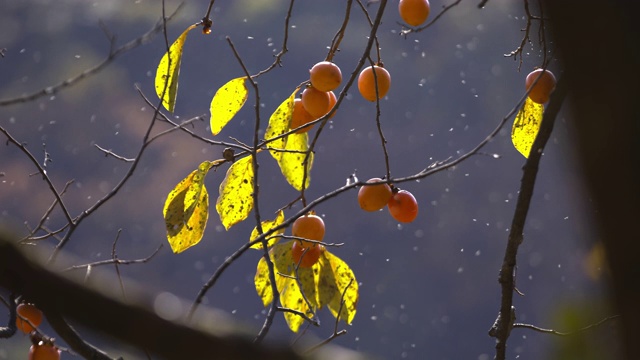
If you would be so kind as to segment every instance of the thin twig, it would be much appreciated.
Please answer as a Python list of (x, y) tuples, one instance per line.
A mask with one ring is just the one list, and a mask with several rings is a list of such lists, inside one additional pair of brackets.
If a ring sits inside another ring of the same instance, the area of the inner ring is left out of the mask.
[[(522, 54), (524, 50), (524, 46), (525, 46), (527, 42), (530, 42), (530, 30), (532, 22), (533, 17), (530, 11), (529, 6), (529, 0), (524, 0), (524, 6), (525, 12), (527, 17), (526, 26), (524, 30), (524, 35), (519, 46), (514, 50), (507, 54), (504, 54), (505, 57), (513, 57), (515, 61), (515, 59), (519, 58), (519, 63), (518, 68), (520, 68), (523, 62), (523, 58)], [(545, 62), (543, 59), (543, 63)]]
[(218, 145), (242, 150), (243, 152), (237, 154), (237, 156), (241, 156), (250, 152), (250, 149), (234, 143), (230, 143), (221, 141), (217, 141), (205, 138), (195, 133), (191, 130), (182, 125), (192, 123), (198, 120), (203, 120), (206, 115), (202, 115), (186, 120), (180, 124), (173, 121), (166, 115), (154, 104), (151, 101), (142, 91), (137, 85), (136, 89), (147, 105), (151, 107), (158, 114), (159, 120), (166, 122), (174, 128), (181, 130), (193, 137), (210, 145)]
[(352, 4), (352, 0), (348, 0), (346, 6), (346, 11), (344, 19), (342, 24), (340, 28), (334, 37), (327, 56), (325, 61), (332, 61), (335, 54), (339, 49), (340, 44), (344, 36), (345, 31), (349, 21)]
[[(29, 241), (33, 241), (45, 239), (63, 231), (67, 228), (68, 224), (64, 226), (56, 231), (47, 231), (46, 235), (38, 237), (34, 237), (35, 233), (40, 230), (44, 229), (44, 223), (48, 220), (50, 215), (55, 208), (58, 203), (58, 199), (56, 198), (45, 212), (38, 223), (37, 226), (30, 230), (28, 235), (19, 241), (22, 243)], [(65, 194), (69, 187), (75, 180), (69, 180), (65, 185), (60, 194), (61, 198)]]
[(160, 250), (163, 246), (161, 243), (154, 251), (153, 253), (144, 258), (128, 260), (118, 259), (120, 258), (112, 259), (114, 258), (94, 262), (85, 264), (74, 265), (62, 270), (63, 272), (91, 267), (106, 265), (114, 264), (121, 265), (125, 265), (145, 263), (149, 262)]
[(309, 324), (311, 324), (315, 326), (320, 326), (320, 325), (317, 319), (313, 318), (311, 318), (304, 313), (300, 311), (289, 308), (287, 308), (278, 306), (277, 305), (276, 310), (282, 312), (288, 312), (296, 315), (301, 317), (306, 320)]
[(310, 353), (319, 348), (327, 344), (337, 337), (346, 334), (348, 330), (344, 329), (337, 331), (338, 328), (341, 312), (343, 308), (345, 301), (346, 292), (355, 279), (351, 278), (348, 284), (342, 292), (340, 305), (336, 319), (333, 332), (331, 336), (317, 344), (313, 346), (305, 351), (306, 354)]
[(562, 332), (551, 329), (547, 329), (536, 326), (531, 324), (521, 323), (517, 323), (513, 324), (513, 328), (522, 328), (529, 329), (534, 331), (553, 335), (562, 336), (569, 336), (573, 335), (590, 330), (603, 324), (611, 320), (617, 319), (621, 315), (613, 315), (604, 318), (597, 322), (584, 327), (574, 331), (566, 332)]
[(41, 166), (39, 162), (32, 153), (28, 150), (24, 144), (20, 142), (11, 135), (4, 127), (0, 126), (0, 132), (4, 133), (8, 140), (19, 148), (31, 161), (35, 165), (39, 172), (42, 176), (44, 181), (47, 183), (57, 202), (60, 206), (63, 213), (68, 223), (72, 224), (74, 221), (71, 216), (66, 206), (62, 200), (61, 193), (57, 191), (54, 185), (48, 175), (45, 169)]
[(283, 41), (282, 47), (279, 53), (275, 55), (275, 58), (272, 64), (265, 69), (250, 77), (256, 78), (270, 71), (277, 66), (282, 66), (282, 58), (288, 51), (287, 45), (289, 32), (289, 24), (292, 14), (293, 7), (295, 0), (291, 0), (285, 18)]
[(128, 158), (115, 154), (112, 150), (108, 150), (99, 146), (98, 144), (95, 144), (93, 145), (101, 151), (105, 153), (105, 156), (109, 156), (109, 155), (119, 160), (126, 162), (133, 162), (136, 160), (134, 159)]
[(16, 333), (17, 329), (16, 323), (17, 315), (16, 309), (17, 305), (15, 300), (16, 298), (15, 294), (11, 293), (7, 302), (4, 298), (0, 296), (0, 300), (9, 310), (9, 315), (7, 325), (6, 327), (0, 327), (0, 338), (10, 338)]
[(0, 100), (0, 107), (32, 101), (41, 97), (53, 95), (64, 89), (72, 86), (82, 80), (87, 78), (103, 69), (108, 65), (116, 58), (126, 53), (135, 48), (148, 42), (159, 32), (163, 30), (165, 22), (172, 19), (178, 12), (182, 6), (181, 3), (176, 10), (168, 17), (157, 23), (151, 30), (139, 37), (127, 43), (116, 49), (111, 49), (107, 57), (101, 62), (95, 66), (85, 70), (80, 74), (54, 85), (42, 89), (33, 93), (13, 98), (3, 99)]

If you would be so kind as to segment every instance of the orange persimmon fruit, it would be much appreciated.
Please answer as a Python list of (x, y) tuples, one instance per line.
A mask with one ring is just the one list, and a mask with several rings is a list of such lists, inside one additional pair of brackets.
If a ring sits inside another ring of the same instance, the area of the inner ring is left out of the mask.
[(334, 90), (339, 86), (342, 80), (342, 76), (340, 68), (334, 63), (327, 61), (321, 61), (313, 66), (309, 71), (310, 73), (310, 81), (312, 86), (319, 91), (326, 92)]
[[(389, 72), (384, 68), (377, 65), (372, 66), (368, 66), (361, 71), (358, 78), (358, 89), (363, 98), (369, 101), (376, 101), (376, 82), (377, 84), (377, 90), (378, 98), (383, 98), (387, 93), (390, 87), (391, 79)], [(373, 77), (375, 72), (375, 78)]]
[(380, 210), (388, 204), (389, 200), (393, 194), (391, 188), (388, 184), (384, 183), (382, 179), (378, 178), (372, 178), (367, 181), (367, 183), (379, 183), (381, 184), (360, 187), (358, 194), (358, 201), (360, 206), (363, 210), (372, 212)]
[(529, 97), (534, 103), (543, 104), (547, 102), (556, 85), (556, 79), (553, 73), (549, 70), (537, 69), (527, 75), (525, 82), (525, 86), (527, 90), (531, 89), (529, 93)]
[(417, 201), (413, 195), (409, 192), (405, 190), (399, 190), (397, 193), (393, 194), (388, 203), (388, 209), (392, 217), (396, 220), (403, 223), (409, 223), (413, 221), (417, 216), (418, 212), (418, 205)]
[[(35, 305), (26, 303), (22, 303), (17, 306), (16, 310), (18, 315), (19, 315), (16, 320), (16, 325), (18, 329), (27, 334), (36, 329), (33, 326), (37, 327), (41, 324), (43, 319), (43, 315), (42, 311), (38, 309)], [(27, 319), (28, 322), (23, 320), (22, 318)]]
[(414, 27), (416, 27), (424, 23), (428, 17), (430, 13), (430, 5), (428, 0), (400, 0), (398, 6), (399, 13), (402, 19), (408, 24)]

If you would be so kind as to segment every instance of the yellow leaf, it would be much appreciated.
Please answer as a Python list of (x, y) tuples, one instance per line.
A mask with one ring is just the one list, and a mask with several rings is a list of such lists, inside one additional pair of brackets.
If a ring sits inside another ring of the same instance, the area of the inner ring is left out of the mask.
[(208, 217), (208, 193), (204, 184), (204, 180), (207, 173), (212, 166), (218, 163), (217, 161), (212, 162), (206, 161), (200, 165), (198, 169), (193, 171), (174, 188), (169, 194), (166, 200), (163, 211), (167, 233), (168, 240), (174, 253), (179, 253), (192, 246), (197, 244), (202, 238), (206, 225)]
[(170, 47), (168, 52), (163, 56), (157, 68), (155, 79), (155, 85), (157, 96), (162, 99), (163, 106), (170, 112), (174, 111), (177, 93), (180, 68), (183, 46), (189, 31), (196, 27), (196, 25), (191, 25), (178, 37)]
[(216, 203), (216, 209), (220, 217), (222, 223), (227, 230), (232, 226), (246, 219), (250, 213), (253, 207), (254, 173), (251, 156), (246, 156), (233, 164), (228, 170), (224, 179), (219, 188), (219, 196)]
[[(280, 302), (283, 307), (298, 311), (312, 317), (315, 311), (326, 305), (335, 318), (340, 314), (340, 319), (350, 324), (355, 316), (358, 299), (358, 285), (353, 273), (346, 263), (325, 249), (319, 261), (310, 268), (300, 268), (296, 271), (291, 252), (292, 241), (274, 245), (269, 253), (275, 268), (276, 287), (280, 295)], [(273, 300), (273, 294), (266, 261), (264, 257), (259, 261), (254, 281), (257, 293), (261, 297), (264, 306), (268, 306)], [(300, 326), (306, 320), (299, 315), (286, 311), (284, 315), (288, 325), (293, 332), (297, 332)]]
[[(299, 312), (303, 313), (309, 317), (313, 317), (313, 313), (310, 309), (301, 292), (295, 279), (291, 278), (286, 278), (279, 276), (284, 279), (285, 284), (283, 288), (280, 292), (280, 300), (283, 307), (299, 311)], [(297, 332), (302, 324), (304, 323), (305, 319), (297, 314), (289, 312), (284, 312), (284, 316), (288, 326), (293, 332)]]
[[(311, 268), (299, 268), (298, 273), (305, 295), (303, 296), (295, 276), (295, 267), (291, 253), (292, 241), (284, 243), (280, 243), (273, 246), (269, 253), (275, 268), (276, 286), (280, 295), (280, 302), (283, 307), (298, 311), (312, 318), (317, 305), (315, 293), (317, 288), (313, 279), (318, 270), (314, 270), (315, 266)], [(268, 306), (273, 300), (273, 294), (266, 261), (263, 256), (258, 264), (256, 275), (254, 280), (257, 292), (261, 298), (264, 306)], [(289, 327), (293, 332), (297, 332), (300, 326), (304, 323), (305, 319), (297, 314), (289, 312), (284, 312), (285, 319)], [(313, 311), (309, 306), (309, 303), (313, 307)]]
[[(272, 247), (269, 252), (271, 260), (274, 264), (276, 273), (276, 283), (279, 293), (283, 288), (287, 279), (294, 271), (294, 266), (291, 251), (292, 244), (290, 241), (285, 243), (280, 243)], [(273, 297), (267, 264), (265, 259), (263, 256), (259, 261), (254, 281), (256, 286), (256, 290), (263, 301), (264, 306), (268, 305), (273, 301)], [(281, 277), (280, 274), (286, 275)]]
[[(328, 251), (325, 251), (319, 260), (320, 268), (318, 287), (319, 307), (327, 305), (332, 314), (337, 317), (340, 310), (340, 319), (350, 324), (355, 316), (358, 299), (358, 284), (352, 271), (346, 263)], [(340, 304), (344, 301), (344, 304)]]
[[(299, 191), (309, 186), (310, 178), (310, 172), (313, 161), (313, 155), (311, 152), (305, 167), (304, 162), (308, 148), (308, 133), (299, 134), (294, 133), (285, 137), (272, 141), (269, 145), (271, 155), (277, 161), (282, 173), (289, 184)], [(296, 89), (276, 110), (270, 118), (264, 138), (268, 140), (279, 136), (290, 130), (290, 124), (293, 111), (293, 104), (295, 96), (299, 89)], [(305, 177), (304, 187), (302, 181)]]
[[(281, 224), (284, 220), (284, 213), (281, 209), (274, 220), (266, 220), (261, 222), (262, 233), (264, 233), (277, 226)], [(284, 228), (275, 232), (268, 241), (268, 247), (272, 246), (278, 242), (280, 237), (276, 236), (284, 232)], [(259, 233), (257, 227), (253, 229), (253, 230), (250, 236), (250, 241), (257, 239), (260, 234)], [(253, 245), (252, 244), (251, 248), (256, 249), (263, 249), (262, 243), (257, 243)]]
[[(290, 130), (290, 124), (293, 111), (293, 106), (296, 93), (300, 90), (297, 87), (294, 92), (277, 108), (271, 116), (265, 134), (265, 139), (268, 140), (279, 136)], [(278, 160), (283, 152), (274, 150), (275, 149), (284, 149), (286, 144), (286, 138), (280, 138), (271, 142), (267, 145), (271, 148), (270, 153), (274, 159)]]
[(527, 97), (527, 98), (523, 106), (516, 116), (512, 129), (512, 132), (511, 136), (514, 147), (527, 159), (540, 127), (543, 118), (544, 106), (543, 104), (537, 104)]
[[(310, 172), (313, 162), (314, 154), (310, 153), (305, 167), (306, 153), (308, 149), (308, 133), (298, 134), (294, 133), (286, 136), (285, 152), (281, 152), (278, 163), (282, 173), (290, 185), (292, 185), (296, 190), (300, 191), (304, 188), (308, 188), (310, 180)], [(303, 177), (304, 179), (304, 187), (303, 184)]]
[(271, 286), (271, 282), (269, 278), (269, 274), (267, 265), (266, 261), (263, 256), (258, 263), (256, 274), (254, 278), (254, 283), (258, 294), (262, 300), (264, 307), (268, 306), (273, 300), (273, 294)]
[(239, 111), (247, 100), (248, 92), (246, 84), (246, 77), (240, 77), (227, 82), (224, 86), (218, 89), (211, 102), (210, 109), (211, 114), (210, 125), (213, 135), (217, 135)]

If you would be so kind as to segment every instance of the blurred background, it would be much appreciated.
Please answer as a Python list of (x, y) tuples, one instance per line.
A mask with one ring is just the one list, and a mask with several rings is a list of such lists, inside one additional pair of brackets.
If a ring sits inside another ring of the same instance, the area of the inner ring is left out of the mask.
[[(385, 211), (367, 214), (358, 207), (355, 189), (321, 204), (314, 210), (326, 220), (326, 242), (342, 242), (346, 245), (330, 250), (350, 265), (360, 285), (358, 312), (347, 334), (334, 340), (335, 344), (388, 359), (492, 359), (495, 342), (487, 334), (500, 308), (500, 288), (497, 281), (525, 160), (512, 146), (509, 122), (484, 149), (455, 168), (399, 187), (412, 191), (421, 206), (416, 222), (400, 225)], [(475, 1), (461, 2), (425, 31), (403, 37), (396, 1), (389, 1), (378, 35), (382, 59), (392, 78), (391, 91), (380, 103), (382, 128), (386, 137), (392, 177), (411, 176), (437, 161), (464, 154), (482, 141), (515, 106), (524, 93), (524, 78), (543, 60), (536, 22), (521, 59), (504, 56), (521, 45), (526, 19), (522, 1), (492, 0), (481, 10)], [(153, 113), (136, 88), (155, 103), (154, 72), (167, 47), (161, 34), (148, 43), (121, 56), (97, 74), (57, 94), (26, 103), (0, 107), (0, 125), (26, 146), (44, 164), (57, 189), (74, 180), (63, 197), (73, 216), (79, 214), (113, 189), (131, 165), (101, 152), (95, 144), (124, 157), (135, 158)], [(212, 199), (211, 214), (202, 243), (175, 256), (167, 245), (162, 210), (168, 192), (202, 161), (221, 158), (223, 147), (211, 146), (179, 131), (155, 141), (144, 154), (135, 174), (115, 197), (82, 223), (64, 250), (86, 262), (109, 259), (119, 229), (118, 256), (123, 259), (144, 258), (161, 244), (165, 245), (149, 263), (120, 267), (123, 277), (145, 285), (160, 310), (175, 298), (191, 300), (222, 261), (247, 241), (254, 224), (249, 219), (226, 232), (212, 206), (226, 167), (208, 175), (206, 182)], [(574, 156), (567, 110), (560, 115), (544, 154), (518, 260), (517, 287), (525, 296), (515, 296), (518, 321), (563, 331), (575, 330), (612, 315), (607, 296), (607, 269), (591, 224), (594, 216)], [(0, 47), (5, 49), (0, 62), (0, 100), (37, 91), (76, 75), (106, 58), (111, 47), (103, 29), (116, 36), (118, 46), (147, 32), (163, 15), (160, 1), (0, 0)], [(243, 73), (225, 38), (230, 37), (250, 72), (255, 73), (269, 66), (283, 46), (284, 21), (289, 4), (286, 0), (218, 0), (212, 10), (213, 32), (206, 37), (196, 30), (189, 34), (184, 49), (174, 121), (202, 115), (206, 121), (194, 123), (193, 132), (212, 139), (208, 126), (210, 100), (220, 86)], [(354, 85), (318, 141), (307, 199), (314, 199), (345, 184), (353, 172), (361, 180), (385, 175), (384, 157), (375, 121), (376, 107), (360, 97)], [(346, 1), (295, 1), (282, 65), (259, 78), (262, 132), (271, 113), (308, 75), (308, 68), (325, 58), (331, 41), (343, 21)], [(35, 168), (14, 145), (0, 145), (0, 225), (25, 235), (36, 224), (55, 199)], [(616, 358), (615, 320), (578, 335), (561, 337), (515, 328), (508, 343), (508, 357), (521, 359)], [(206, 298), (206, 305), (220, 310), (258, 332), (266, 313), (252, 283), (261, 252), (251, 251), (232, 264)], [(272, 218), (275, 211), (298, 196), (284, 180), (274, 160), (264, 152), (260, 160), (260, 210), (263, 218)], [(370, 27), (360, 8), (354, 4), (345, 37), (333, 61), (343, 69), (343, 87), (364, 51)], [(251, 91), (246, 106), (214, 140), (251, 142), (255, 121), (255, 94)], [(205, 15), (208, 0), (186, 1), (168, 27), (169, 42)], [(29, 339), (21, 334), (0, 341), (0, 359), (25, 358)], [(87, 330), (83, 334), (116, 357), (144, 358), (142, 351), (126, 348)], [(278, 343), (295, 340), (280, 314), (267, 338)], [(323, 326), (308, 331), (323, 339), (333, 332), (333, 316), (324, 309), (319, 314)], [(64, 225), (64, 216), (56, 209), (46, 221), (51, 230)], [(451, 2), (432, 0), (432, 18)], [(179, 305), (172, 316), (184, 316), (189, 308)], [(167, 14), (174, 11), (180, 2), (166, 1)], [(51, 238), (36, 245), (46, 249), (56, 244)], [(563, 72), (554, 60), (549, 67), (557, 75)], [(96, 269), (96, 282), (101, 271), (113, 273), (113, 267)], [(380, 4), (367, 6), (373, 18)], [(299, 205), (285, 213), (290, 216), (300, 209)], [(155, 132), (168, 128), (159, 124)], [(103, 284), (118, 290), (117, 284)]]

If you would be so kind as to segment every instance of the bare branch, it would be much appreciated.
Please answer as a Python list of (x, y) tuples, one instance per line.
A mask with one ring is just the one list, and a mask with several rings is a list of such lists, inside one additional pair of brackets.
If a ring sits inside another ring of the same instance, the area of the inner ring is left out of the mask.
[(513, 305), (513, 295), (515, 287), (514, 270), (517, 263), (517, 253), (524, 236), (523, 232), (535, 184), (538, 169), (544, 147), (551, 134), (557, 114), (568, 91), (568, 87), (563, 78), (560, 78), (549, 104), (544, 113), (543, 119), (537, 136), (534, 142), (529, 156), (525, 163), (520, 189), (504, 255), (503, 262), (499, 275), (499, 282), (501, 286), (501, 303), (498, 318), (490, 331), (490, 335), (496, 338), (496, 359), (501, 360), (506, 359), (506, 344), (515, 322), (515, 309)]
[[(116, 49), (111, 49), (107, 57), (101, 62), (95, 66), (85, 70), (80, 74), (56, 84), (27, 95), (6, 99), (0, 99), (0, 107), (5, 106), (32, 101), (41, 97), (54, 95), (60, 91), (74, 85), (82, 80), (87, 78), (97, 73), (111, 63), (114, 59), (127, 52), (150, 41), (155, 35), (163, 29), (165, 20), (158, 22), (151, 30), (139, 37), (127, 43)], [(166, 19), (169, 20), (175, 16), (180, 9), (181, 5)], [(112, 45), (110, 40), (110, 45)]]
[(574, 331), (566, 332), (562, 332), (551, 329), (547, 329), (539, 327), (534, 325), (523, 323), (517, 323), (513, 324), (513, 328), (523, 328), (532, 330), (538, 332), (550, 334), (560, 336), (569, 336), (573, 335), (590, 330), (603, 324), (609, 321), (616, 319), (620, 317), (620, 315), (613, 315), (604, 318), (597, 322), (584, 327)]
[(11, 294), (8, 301), (1, 297), (0, 296), (0, 300), (9, 310), (9, 315), (7, 325), (6, 327), (0, 327), (0, 338), (7, 338), (11, 337), (16, 333), (17, 329), (16, 323), (17, 315), (16, 308), (15, 295)]
[(66, 206), (62, 200), (61, 193), (57, 191), (54, 185), (48, 175), (46, 171), (40, 164), (33, 154), (27, 149), (25, 145), (14, 138), (4, 127), (0, 126), (0, 132), (4, 133), (8, 140), (19, 148), (30, 160), (34, 164), (54, 195), (56, 199), (56, 201), (60, 206), (66, 219), (69, 224), (73, 224), (74, 222)]
[(134, 159), (128, 158), (115, 154), (112, 150), (108, 150), (99, 146), (98, 144), (95, 144), (93, 145), (101, 151), (105, 153), (105, 156), (109, 156), (109, 155), (119, 160), (126, 162), (133, 162), (136, 160)]

